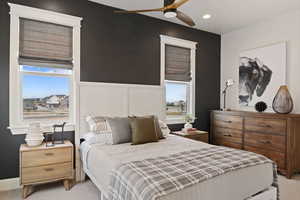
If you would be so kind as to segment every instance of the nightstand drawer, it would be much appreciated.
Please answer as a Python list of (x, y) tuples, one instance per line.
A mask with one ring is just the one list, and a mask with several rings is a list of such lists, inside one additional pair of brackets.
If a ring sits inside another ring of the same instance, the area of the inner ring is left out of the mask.
[(51, 164), (70, 162), (72, 161), (72, 154), (73, 156), (72, 148), (52, 148), (54, 149), (49, 149), (32, 151), (28, 151), (22, 152), (22, 167), (33, 167)]
[(203, 142), (208, 143), (209, 141), (208, 134), (194, 134), (196, 135), (192, 135), (184, 136), (187, 138)]
[(73, 170), (72, 161), (67, 163), (50, 165), (37, 167), (31, 167), (23, 168), (21, 169), (22, 177), (22, 181), (21, 179), (22, 184), (26, 184), (42, 182), (49, 180), (52, 180), (66, 178), (71, 178), (73, 175)]

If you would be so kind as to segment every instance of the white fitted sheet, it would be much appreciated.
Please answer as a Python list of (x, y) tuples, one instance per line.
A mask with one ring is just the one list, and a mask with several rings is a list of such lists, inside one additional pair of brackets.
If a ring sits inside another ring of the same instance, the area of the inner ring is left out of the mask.
[[(85, 171), (88, 171), (88, 174), (93, 177), (95, 183), (101, 191), (102, 195), (106, 195), (110, 179), (110, 171), (125, 162), (139, 160), (161, 156), (165, 156), (183, 151), (199, 148), (204, 148), (211, 145), (204, 143), (187, 139), (180, 137), (171, 135), (166, 140), (161, 140), (157, 143), (150, 143), (142, 145), (130, 145), (129, 143), (117, 145), (94, 144), (90, 145), (84, 142), (81, 146), (82, 157)], [(157, 200), (238, 200), (242, 200), (252, 196), (253, 195), (270, 187), (273, 181), (273, 169), (271, 164), (265, 164), (246, 168), (225, 174), (184, 189), (160, 198)]]

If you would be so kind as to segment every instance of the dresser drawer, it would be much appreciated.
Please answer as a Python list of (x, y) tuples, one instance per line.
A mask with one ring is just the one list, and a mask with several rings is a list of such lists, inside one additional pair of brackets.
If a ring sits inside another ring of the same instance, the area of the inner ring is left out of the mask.
[(214, 132), (214, 137), (223, 138), (233, 138), (239, 140), (240, 143), (242, 143), (242, 135), (243, 135), (241, 130), (232, 129), (228, 128), (225, 128), (215, 127)]
[(224, 139), (214, 138), (214, 144), (217, 145), (228, 147), (232, 148), (241, 149), (242, 149), (242, 143), (237, 143), (233, 142), (230, 140)]
[(260, 132), (267, 133), (278, 134), (282, 135), (286, 135), (286, 120), (279, 119), (275, 119), (257, 118), (245, 118), (245, 130), (248, 131)]
[(262, 149), (261, 149), (254, 147), (246, 145), (245, 146), (245, 150), (260, 154), (265, 156), (274, 161), (277, 165), (279, 169), (285, 169), (286, 167), (286, 155), (287, 154), (278, 152)]
[(286, 152), (286, 137), (281, 135), (264, 134), (260, 133), (250, 132), (245, 132), (245, 140), (244, 138), (245, 145), (255, 146), (256, 147), (260, 149), (264, 149), (274, 151), (278, 151), (284, 153)]
[(44, 165), (59, 163), (70, 162), (72, 161), (72, 148), (58, 148), (54, 149), (50, 149), (31, 151), (26, 151), (22, 152), (21, 158), (22, 162), (22, 167), (32, 167)]
[(243, 129), (243, 118), (238, 116), (225, 115), (221, 115), (217, 114), (215, 115), (214, 116), (214, 126), (226, 128), (229, 128), (241, 130)]
[(73, 169), (72, 162), (68, 162), (70, 163), (57, 164), (44, 166), (36, 167), (29, 167), (23, 168), (21, 169), (22, 177), (22, 181), (21, 179), (22, 184), (27, 184), (40, 182), (44, 182), (50, 180), (60, 179), (67, 178), (71, 178), (73, 175)]

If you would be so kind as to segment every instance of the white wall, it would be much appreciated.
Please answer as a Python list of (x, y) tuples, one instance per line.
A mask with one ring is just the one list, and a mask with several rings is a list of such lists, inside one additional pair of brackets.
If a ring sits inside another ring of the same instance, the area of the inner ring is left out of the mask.
[[(232, 78), (236, 81), (235, 85), (228, 90), (227, 107), (234, 109), (240, 109), (238, 99), (238, 77), (239, 53), (242, 51), (283, 41), (287, 41), (287, 84), (292, 95), (295, 105), (293, 113), (300, 113), (300, 10), (298, 10), (259, 23), (222, 35), (221, 60), (221, 87), (223, 90), (225, 80)], [(220, 102), (223, 102), (222, 98)]]

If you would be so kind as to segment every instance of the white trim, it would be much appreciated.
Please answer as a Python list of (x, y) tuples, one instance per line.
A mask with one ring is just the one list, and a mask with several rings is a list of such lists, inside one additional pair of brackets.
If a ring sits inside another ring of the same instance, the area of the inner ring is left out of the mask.
[(126, 87), (126, 88), (129, 87), (139, 87), (143, 88), (141, 87), (154, 88), (160, 88), (163, 86), (157, 85), (151, 85), (135, 84), (129, 84), (115, 83), (99, 82), (86, 82), (82, 81), (78, 84), (81, 86), (93, 86), (97, 87), (102, 86), (111, 86)]
[(58, 24), (65, 25), (65, 26), (78, 27), (80, 28), (81, 24), (80, 21), (83, 19), (80, 17), (78, 17), (51, 11), (21, 5), (17, 4), (9, 3), (8, 4), (10, 8), (10, 15), (14, 18), (25, 18), (29, 19), (36, 20)]
[[(166, 97), (165, 86), (165, 44), (181, 47), (187, 48), (191, 50), (190, 57), (191, 55), (191, 68), (192, 80), (190, 86), (191, 86), (190, 91), (190, 95), (189, 99), (191, 103), (192, 102), (189, 106), (189, 110), (191, 111), (190, 115), (191, 113), (195, 118), (195, 94), (196, 88), (195, 90), (196, 78), (196, 54), (197, 44), (199, 43), (191, 41), (177, 38), (163, 35), (160, 36), (161, 40), (161, 86), (164, 87), (164, 101), (165, 101)], [(179, 119), (166, 119), (167, 123), (170, 124), (180, 124), (185, 123), (184, 119), (177, 118)], [(165, 102), (163, 102), (162, 101), (163, 105), (165, 105)]]
[(198, 43), (196, 42), (183, 39), (173, 37), (164, 35), (160, 35), (161, 41), (163, 43), (177, 46), (182, 47), (188, 48), (191, 49), (196, 50), (197, 47), (196, 47)]
[[(70, 87), (70, 91), (72, 91), (72, 96), (69, 103), (71, 109), (69, 123), (67, 130), (74, 130), (74, 125), (76, 122), (76, 112), (76, 108), (77, 104), (76, 99), (79, 93), (78, 84), (80, 80), (80, 34), (81, 22), (82, 18), (59, 13), (51, 11), (24, 6), (16, 4), (8, 3), (10, 7), (10, 73), (9, 104), (9, 111), (10, 115), (9, 120), (10, 121), (9, 128), (13, 134), (25, 134), (27, 129), (27, 123), (22, 121), (22, 117), (20, 111), (22, 108), (21, 92), (20, 69), (18, 62), (19, 48), (19, 24), (20, 18), (24, 18), (58, 24), (73, 27), (73, 72), (71, 76), (72, 82)], [(42, 124), (42, 128), (48, 129), (51, 124)]]
[(19, 181), (19, 180), (18, 176), (17, 178), (13, 178), (0, 180), (0, 191), (4, 191), (15, 190), (21, 188)]

